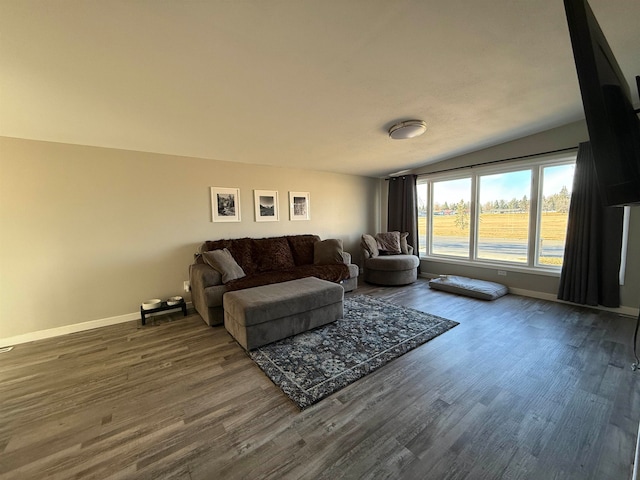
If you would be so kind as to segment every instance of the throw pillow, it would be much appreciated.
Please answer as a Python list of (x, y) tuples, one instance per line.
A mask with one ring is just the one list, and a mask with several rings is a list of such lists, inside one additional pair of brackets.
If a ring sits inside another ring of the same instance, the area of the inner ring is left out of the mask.
[(378, 244), (378, 249), (388, 252), (388, 254), (401, 254), (400, 241), (400, 233), (396, 231), (392, 232), (379, 233), (375, 236)]
[(257, 239), (253, 240), (253, 256), (259, 272), (279, 271), (288, 270), (294, 268), (295, 264), (289, 244), (285, 237), (273, 237), (269, 238)]
[(296, 266), (305, 265), (312, 265), (314, 261), (314, 244), (320, 240), (320, 236), (308, 234), (304, 234), (302, 235), (293, 235), (287, 237), (293, 258)]
[(229, 241), (223, 248), (227, 248), (240, 267), (242, 268), (247, 276), (250, 276), (256, 273), (257, 267), (254, 262), (252, 253), (253, 245), (253, 239), (249, 238), (243, 238), (239, 239), (234, 239)]
[(201, 253), (205, 262), (221, 274), (223, 283), (226, 283), (232, 280), (244, 277), (245, 273), (241, 267), (237, 263), (227, 248), (221, 249)]
[(200, 252), (219, 250), (227, 248), (233, 257), (234, 259), (243, 270), (245, 274), (250, 276), (256, 272), (256, 267), (253, 262), (252, 254), (252, 239), (245, 237), (246, 238), (232, 239), (226, 239), (207, 241), (200, 247)]
[(342, 255), (343, 251), (343, 244), (341, 239), (328, 239), (314, 243), (314, 265), (323, 265), (340, 264), (344, 263)]
[(362, 248), (366, 250), (372, 258), (376, 257), (380, 254), (375, 238), (372, 236), (367, 234), (363, 234), (361, 238), (361, 244)]
[(408, 232), (404, 232), (400, 234), (400, 245), (401, 253), (404, 254), (409, 254), (408, 247), (407, 239), (408, 235)]

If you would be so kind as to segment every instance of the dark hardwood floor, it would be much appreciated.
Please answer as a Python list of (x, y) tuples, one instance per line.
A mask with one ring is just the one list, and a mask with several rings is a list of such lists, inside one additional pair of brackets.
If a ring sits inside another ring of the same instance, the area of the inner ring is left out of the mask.
[(209, 328), (197, 315), (170, 314), (141, 326), (138, 321), (16, 346), (12, 352), (0, 354), (0, 479), (266, 479), (573, 479), (630, 479), (640, 414), (640, 372), (631, 372), (633, 319), (597, 311), (512, 295), (490, 303), (430, 290), (423, 280), (404, 288), (361, 286), (356, 293), (371, 295), (458, 321), (460, 325), (302, 412), (258, 368), (222, 327)]

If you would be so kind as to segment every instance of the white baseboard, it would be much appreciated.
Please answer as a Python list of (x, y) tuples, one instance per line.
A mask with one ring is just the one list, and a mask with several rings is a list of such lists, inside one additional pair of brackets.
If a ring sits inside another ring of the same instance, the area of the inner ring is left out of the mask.
[[(133, 321), (140, 320), (140, 312), (136, 312), (117, 316), (95, 320), (53, 328), (5, 338), (0, 338), (0, 347), (6, 347), (15, 345), (59, 336), (93, 329)], [(167, 312), (159, 312), (148, 314), (147, 318), (158, 315), (163, 315)], [(187, 302), (187, 310), (192, 306), (191, 302)]]
[[(518, 295), (562, 303), (574, 306), (578, 304), (561, 300), (554, 294), (523, 289), (509, 287), (509, 292)], [(608, 311), (627, 316), (636, 317), (639, 315), (640, 309), (631, 307), (624, 306), (617, 308), (612, 308), (601, 306), (594, 306), (584, 305), (585, 307), (599, 310)], [(422, 273), (419, 276), (430, 279), (438, 276), (438, 275)]]
[[(547, 293), (509, 287), (509, 291), (512, 293), (533, 298), (537, 298), (556, 302), (575, 306), (576, 304), (558, 299), (556, 295)], [(623, 306), (616, 308), (605, 307), (600, 305), (596, 306), (584, 305), (584, 307), (617, 313), (623, 315), (633, 317), (637, 317), (639, 313), (640, 309), (626, 306)]]

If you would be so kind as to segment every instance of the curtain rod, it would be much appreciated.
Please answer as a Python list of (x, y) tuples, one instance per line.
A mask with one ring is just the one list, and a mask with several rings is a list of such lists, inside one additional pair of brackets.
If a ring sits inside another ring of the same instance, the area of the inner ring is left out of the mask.
[[(570, 147), (532, 154), (498, 160), (489, 161), (475, 164), (456, 167), (449, 168), (421, 174), (419, 175), (428, 175), (452, 171), (470, 168), (504, 162), (517, 160), (551, 154), (574, 150), (578, 148), (577, 146), (573, 147)], [(392, 178), (398, 178), (405, 175), (398, 175), (397, 177), (385, 178), (386, 182)]]

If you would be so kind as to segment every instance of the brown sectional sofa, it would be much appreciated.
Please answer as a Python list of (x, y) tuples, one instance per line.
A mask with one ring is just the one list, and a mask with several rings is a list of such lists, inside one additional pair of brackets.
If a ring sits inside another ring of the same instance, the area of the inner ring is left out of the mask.
[[(226, 292), (282, 282), (308, 277), (314, 277), (341, 284), (346, 292), (353, 290), (357, 287), (358, 266), (351, 263), (351, 254), (340, 251), (341, 263), (318, 264), (317, 250), (321, 238), (316, 235), (293, 235), (288, 236), (254, 239), (250, 238), (228, 239), (204, 242), (201, 246), (194, 262), (190, 267), (190, 279), (193, 306), (208, 325), (221, 325), (224, 321), (223, 296)], [(242, 269), (246, 276), (223, 283), (221, 273), (203, 261), (203, 252), (227, 249), (235, 261)]]

